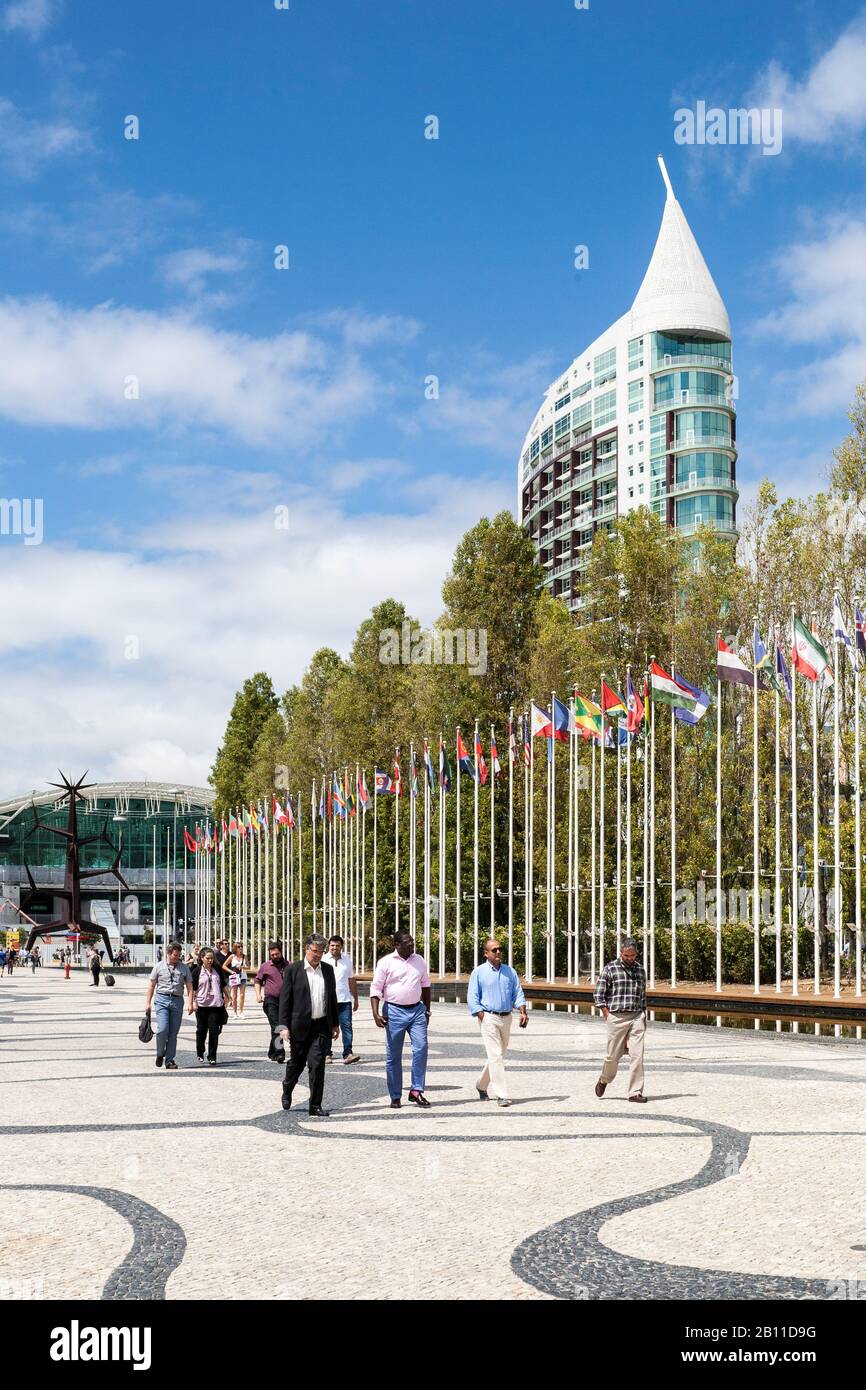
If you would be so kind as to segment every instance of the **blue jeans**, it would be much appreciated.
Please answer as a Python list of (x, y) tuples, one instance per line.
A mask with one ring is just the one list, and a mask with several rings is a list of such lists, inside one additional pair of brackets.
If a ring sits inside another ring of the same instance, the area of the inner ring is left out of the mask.
[(153, 997), (153, 1007), (156, 1019), (156, 1045), (157, 1055), (162, 1055), (167, 1063), (175, 1060), (177, 1039), (183, 1017), (184, 997), (156, 993)]
[(403, 1006), (388, 1003), (383, 1006), (383, 1015), (386, 1020), (386, 1071), (389, 1094), (392, 1100), (400, 1099), (402, 1090), (402, 1058), (405, 1036), (408, 1030), (412, 1052), (411, 1088), (422, 1092), (425, 1086), (428, 1049), (426, 1012), (423, 1003), (419, 1001), (417, 1005)]
[[(353, 1050), (353, 1002), (338, 1003), (338, 1013), (343, 1045), (343, 1058), (349, 1057)], [(327, 1056), (332, 1056), (332, 1044), (329, 1034)]]

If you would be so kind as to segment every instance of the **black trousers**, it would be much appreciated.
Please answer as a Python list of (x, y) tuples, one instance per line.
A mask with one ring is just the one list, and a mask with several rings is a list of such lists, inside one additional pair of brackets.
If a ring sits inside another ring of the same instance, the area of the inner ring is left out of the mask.
[(198, 1007), (196, 1011), (196, 1053), (199, 1058), (205, 1054), (205, 1041), (207, 1038), (207, 1055), (209, 1060), (216, 1060), (220, 1025), (220, 1016), (223, 1006), (211, 1006), (207, 1007)]
[(90, 967), (94, 985), (98, 986), (99, 984), (101, 967), (99, 963), (95, 963)]
[(282, 1042), (278, 1034), (279, 997), (271, 997), (265, 996), (262, 1001), (262, 1009), (268, 1020), (270, 1028), (270, 1037), (268, 1055), (269, 1059), (275, 1059), (281, 1061), (285, 1060), (285, 1054)]
[(310, 1098), (309, 1103), (311, 1108), (321, 1105), (324, 1088), (325, 1058), (331, 1031), (326, 1018), (312, 1021), (310, 1033), (303, 1038), (290, 1037), (290, 1053), (283, 1084), (283, 1098), (290, 1103), (294, 1088), (306, 1065), (309, 1070)]

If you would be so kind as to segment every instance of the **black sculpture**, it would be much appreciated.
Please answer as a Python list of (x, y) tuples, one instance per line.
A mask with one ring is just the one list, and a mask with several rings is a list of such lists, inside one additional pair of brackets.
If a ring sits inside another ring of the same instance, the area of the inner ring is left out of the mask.
[[(114, 961), (108, 934), (105, 928), (89, 922), (82, 924), (81, 905), (81, 880), (111, 872), (128, 892), (128, 885), (118, 869), (123, 848), (115, 846), (107, 831), (108, 815), (100, 832), (80, 837), (77, 828), (77, 800), (83, 800), (82, 791), (93, 784), (86, 784), (83, 777), (72, 784), (61, 771), (61, 783), (48, 784), (62, 790), (69, 803), (68, 823), (66, 829), (51, 826), (42, 821), (34, 804), (33, 809), (36, 818), (25, 839), (39, 828), (67, 839), (64, 888), (53, 890), (55, 896), (62, 900), (62, 912), (59, 918), (47, 923), (32, 927), (28, 937), (26, 949), (30, 951), (38, 938), (72, 927), (102, 937), (110, 962)], [(79, 850), (85, 846), (99, 841), (107, 844), (115, 856), (112, 864), (105, 868), (81, 869)], [(24, 864), (30, 886), (21, 905), (25, 910), (39, 892), (29, 865)]]

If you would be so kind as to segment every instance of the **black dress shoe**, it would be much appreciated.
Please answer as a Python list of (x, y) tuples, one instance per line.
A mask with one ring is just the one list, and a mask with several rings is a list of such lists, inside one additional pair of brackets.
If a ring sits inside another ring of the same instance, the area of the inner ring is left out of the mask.
[(431, 1104), (427, 1099), (422, 1091), (410, 1090), (408, 1100), (421, 1108), (431, 1108)]
[(309, 1106), (309, 1115), (316, 1117), (327, 1117), (330, 1115), (330, 1111), (324, 1109), (320, 1106)]
[(292, 1097), (291, 1093), (286, 1093), (284, 1092), (282, 1096), (282, 1107), (285, 1111), (289, 1111), (291, 1109)]
[(155, 1064), (158, 1068), (163, 1066), (163, 1057), (161, 1054), (157, 1054), (155, 1060)]
[(390, 1101), (390, 1108), (395, 1109), (402, 1107), (402, 1103), (399, 1098)]
[(178, 1069), (176, 1061), (169, 1061), (165, 1063), (165, 1070), (172, 1069)]

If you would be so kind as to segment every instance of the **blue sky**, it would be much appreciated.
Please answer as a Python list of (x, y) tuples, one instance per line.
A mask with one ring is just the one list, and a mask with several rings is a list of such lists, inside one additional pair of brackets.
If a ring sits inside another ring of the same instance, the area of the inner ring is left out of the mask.
[[(0, 536), (5, 579), (0, 714), (9, 792), (41, 781), (59, 760), (82, 760), (102, 775), (203, 779), (235, 688), (260, 665), (282, 686), (298, 678), (316, 645), (345, 647), (371, 604), (392, 592), (429, 621), (455, 540), (484, 513), (515, 504), (515, 457), (546, 385), (631, 302), (652, 250), (665, 196), (654, 157), (664, 153), (675, 188), (732, 318), (739, 389), (739, 476), (746, 499), (762, 474), (801, 494), (820, 486), (856, 383), (866, 375), (866, 188), (866, 9), (857, 3), (693, 5), (680, 15), (626, 0), (575, 9), (572, 0), (292, 1), (286, 13), (267, 0), (126, 3), (0, 0), (0, 496), (44, 499), (44, 543)], [(782, 152), (674, 144), (674, 110), (701, 100), (716, 106), (781, 105), (785, 125)], [(575, 244), (589, 246), (590, 270), (574, 271)], [(274, 269), (274, 246), (289, 246), (289, 270)], [(140, 118), (140, 139), (123, 139), (126, 116)], [(426, 116), (439, 117), (439, 140), (424, 139)], [(440, 377), (439, 400), (423, 395), (428, 374)], [(288, 507), (289, 529), (274, 526), (275, 507)], [(128, 376), (138, 377), (139, 399), (123, 397)]]

